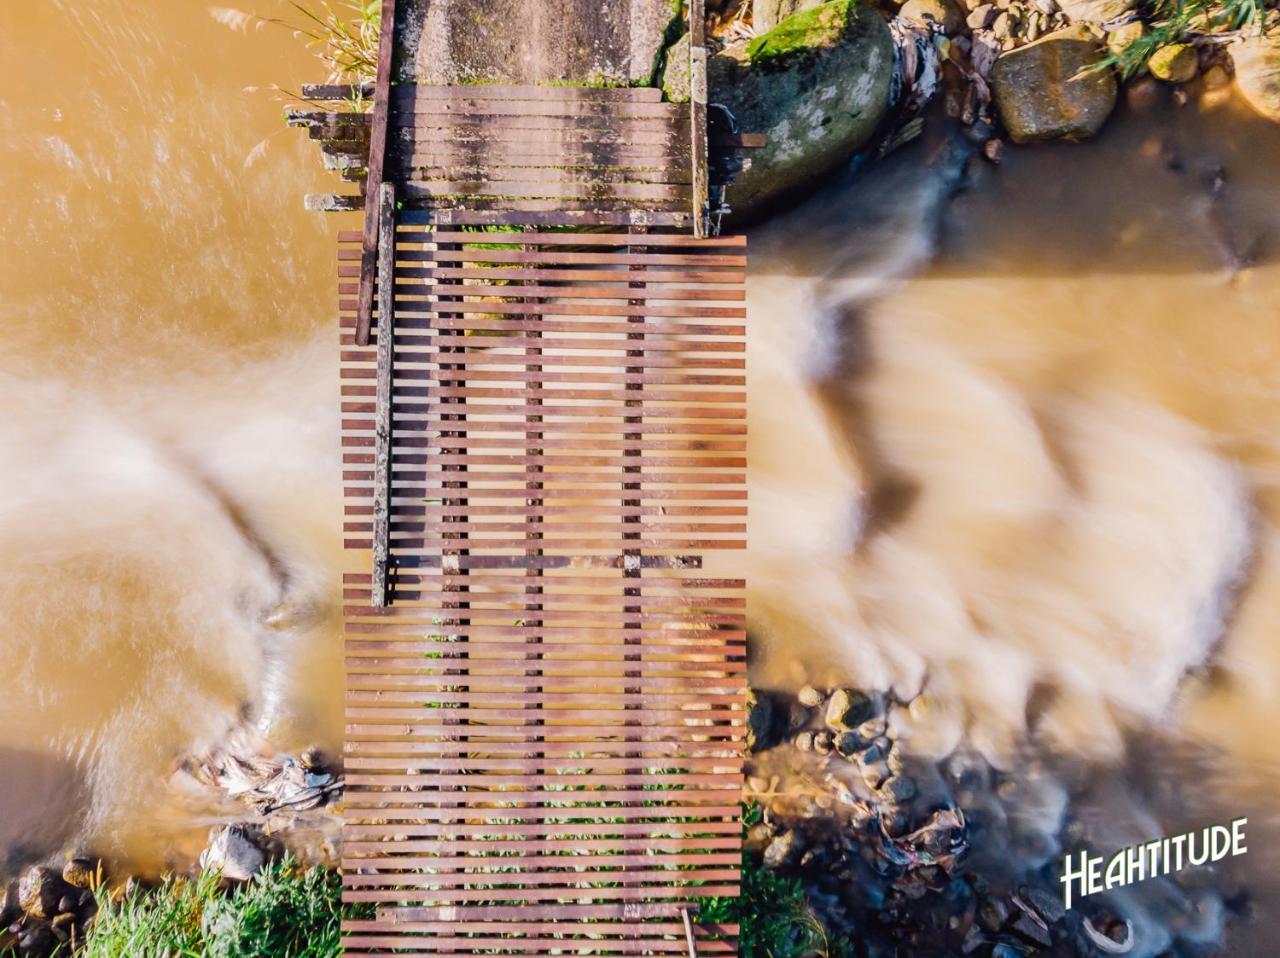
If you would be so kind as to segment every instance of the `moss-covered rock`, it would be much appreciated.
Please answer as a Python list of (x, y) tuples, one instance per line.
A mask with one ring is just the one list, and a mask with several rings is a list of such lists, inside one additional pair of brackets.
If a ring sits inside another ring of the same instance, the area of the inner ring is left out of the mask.
[(1103, 52), (1088, 30), (1082, 27), (1073, 27), (1049, 35), (1033, 43), (1003, 54), (992, 67), (991, 82), (994, 98), (1000, 117), (1015, 143), (1033, 143), (1058, 139), (1085, 140), (1097, 134), (1114, 108), (1117, 96), (1117, 82), (1110, 68), (1095, 69)]
[(1198, 74), (1199, 69), (1198, 56), (1194, 47), (1187, 43), (1175, 43), (1160, 47), (1148, 60), (1147, 67), (1151, 74), (1162, 81), (1177, 84), (1189, 82)]
[(712, 57), (709, 67), (710, 100), (725, 105), (735, 116), (742, 130), (768, 134), (768, 146), (751, 152), (749, 166), (730, 187), (728, 199), (736, 214), (751, 215), (785, 196), (813, 185), (868, 143), (887, 110), (893, 69), (893, 41), (886, 23), (874, 9), (850, 0), (835, 0), (794, 15), (748, 43), (735, 45)]
[(771, 30), (783, 21), (796, 14), (820, 5), (824, 0), (753, 0), (752, 9), (752, 20), (756, 33), (761, 34)]

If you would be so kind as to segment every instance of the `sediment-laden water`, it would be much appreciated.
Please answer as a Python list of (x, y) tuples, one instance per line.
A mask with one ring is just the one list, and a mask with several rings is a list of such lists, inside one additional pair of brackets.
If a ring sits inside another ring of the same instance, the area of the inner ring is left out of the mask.
[[(897, 732), (917, 755), (942, 756), (962, 741), (1002, 766), (1034, 747), (1124, 770), (1180, 786), (1176, 803), (1126, 785), (1111, 794), (1117, 849), (1139, 817), (1166, 835), (1247, 814), (1253, 836), (1235, 875), (1253, 890), (1265, 934), (1274, 830), (1280, 659), (1274, 631), (1280, 606), (1280, 446), (1279, 131), (1229, 104), (1200, 115), (1194, 105), (1118, 114), (1098, 143), (1009, 151), (1003, 167), (969, 166), (957, 146), (922, 142), (755, 232), (750, 304), (752, 547), (748, 558), (755, 683), (768, 687), (851, 684), (928, 697)], [(0, 96), (0, 319), (0, 846), (19, 859), (81, 842), (137, 869), (179, 862), (197, 849), (209, 822), (170, 795), (163, 782), (178, 757), (248, 713), (284, 747), (335, 743), (341, 731), (336, 620), (339, 498), (331, 233), (337, 222), (301, 210), (303, 192), (333, 187), (301, 132), (284, 130), (272, 83), (294, 88), (319, 68), (287, 31), (231, 27), (200, 5), (99, 0), (35, 5), (13, 13), (0, 42), (12, 78)]]

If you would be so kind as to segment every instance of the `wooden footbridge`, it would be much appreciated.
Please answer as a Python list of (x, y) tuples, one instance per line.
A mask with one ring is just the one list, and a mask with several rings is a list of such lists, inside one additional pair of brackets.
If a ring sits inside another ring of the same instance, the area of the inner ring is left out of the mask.
[[(738, 930), (699, 911), (699, 901), (737, 895), (740, 865), (740, 800), (746, 664), (743, 582), (702, 573), (703, 553), (745, 546), (745, 240), (710, 234), (701, 3), (691, 4), (693, 102), (665, 103), (657, 88), (556, 85), (445, 85), (393, 82), (395, 0), (386, 0), (372, 114), (306, 111), (295, 115), (363, 188), (362, 196), (325, 201), (329, 208), (364, 207), (364, 229), (339, 233), (341, 401), (348, 571), (344, 578), (347, 699), (344, 899), (357, 907), (343, 926), (347, 953), (372, 956), (733, 954)], [(350, 89), (308, 87), (314, 100), (347, 96)]]

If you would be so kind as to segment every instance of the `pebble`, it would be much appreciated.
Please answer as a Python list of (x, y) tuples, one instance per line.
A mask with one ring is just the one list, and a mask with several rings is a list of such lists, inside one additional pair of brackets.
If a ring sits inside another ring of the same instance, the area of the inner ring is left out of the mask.
[(997, 138), (989, 139), (984, 145), (983, 153), (987, 160), (996, 165), (998, 165), (1002, 162), (1004, 154), (1004, 145), (1003, 141)]
[(886, 762), (881, 761), (863, 763), (860, 770), (864, 781), (871, 790), (878, 790), (881, 786), (891, 775)]
[(900, 775), (894, 775), (882, 784), (879, 791), (883, 798), (894, 803), (900, 803), (908, 801), (917, 794), (917, 787), (913, 779)]
[(806, 685), (799, 690), (797, 697), (801, 704), (811, 708), (821, 705), (825, 697), (822, 692), (810, 685)]
[(814, 750), (821, 754), (828, 754), (832, 751), (833, 745), (833, 737), (830, 731), (825, 730), (815, 733), (813, 740), (813, 746)]
[(869, 718), (874, 707), (870, 698), (860, 691), (849, 689), (839, 689), (834, 692), (827, 705), (826, 724), (836, 730), (853, 730)]
[(996, 19), (997, 11), (993, 3), (984, 3), (971, 11), (966, 19), (967, 25), (972, 29), (986, 29)]
[(752, 792), (761, 793), (768, 790), (768, 784), (767, 780), (759, 776), (750, 776), (747, 780), (748, 789)]
[(834, 747), (837, 753), (847, 758), (853, 758), (859, 751), (862, 746), (863, 741), (857, 733), (853, 732), (843, 732), (834, 740)]
[(69, 860), (63, 868), (62, 879), (75, 888), (88, 889), (95, 883), (97, 869), (94, 863), (88, 859), (76, 857)]
[(815, 742), (815, 733), (811, 731), (804, 731), (795, 736), (793, 743), (796, 748), (802, 751), (809, 751), (813, 750)]
[(792, 864), (798, 860), (805, 850), (803, 840), (799, 833), (795, 831), (789, 831), (776, 836), (766, 848), (763, 854), (763, 860), (765, 865), (771, 868), (777, 868)]

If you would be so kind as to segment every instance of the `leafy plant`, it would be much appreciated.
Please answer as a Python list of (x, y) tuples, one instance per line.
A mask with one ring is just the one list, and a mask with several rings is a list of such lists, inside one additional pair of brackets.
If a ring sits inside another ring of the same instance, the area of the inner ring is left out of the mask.
[(1237, 31), (1261, 32), (1266, 13), (1265, 0), (1150, 0), (1140, 12), (1144, 21), (1151, 27), (1123, 48), (1098, 63), (1098, 68), (1114, 67), (1125, 80), (1139, 74), (1156, 51), (1170, 44), (1189, 41), (1201, 36), (1227, 35)]
[(326, 66), (331, 81), (342, 81), (354, 83), (371, 82), (376, 78), (377, 71), (381, 8), (381, 0), (344, 0), (337, 13), (328, 0), (320, 0), (320, 8), (316, 10), (294, 0), (290, 3), (304, 18), (307, 26), (295, 29), (308, 38), (308, 45), (317, 48), (317, 55)]

